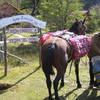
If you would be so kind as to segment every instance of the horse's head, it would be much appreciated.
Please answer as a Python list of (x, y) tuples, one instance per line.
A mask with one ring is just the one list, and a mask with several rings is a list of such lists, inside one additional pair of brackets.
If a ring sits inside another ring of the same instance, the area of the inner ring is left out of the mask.
[(85, 35), (86, 27), (85, 22), (85, 18), (82, 22), (82, 20), (77, 20), (77, 18), (75, 22), (69, 30), (69, 31), (73, 32), (78, 35)]

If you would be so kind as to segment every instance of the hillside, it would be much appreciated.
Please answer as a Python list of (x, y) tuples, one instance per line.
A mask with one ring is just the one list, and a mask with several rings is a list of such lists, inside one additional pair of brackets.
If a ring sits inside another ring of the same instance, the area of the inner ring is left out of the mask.
[[(92, 6), (100, 4), (100, 0), (79, 0), (85, 4), (84, 9), (87, 10), (91, 8)], [(23, 0), (4, 0), (7, 1), (13, 3), (16, 7), (17, 3), (19, 3)], [(1, 1), (0, 4), (5, 1), (3, 0), (0, 0)]]
[(88, 10), (89, 9), (93, 6), (96, 5), (100, 5), (100, 0), (79, 0), (82, 1), (84, 3), (85, 3), (84, 9)]

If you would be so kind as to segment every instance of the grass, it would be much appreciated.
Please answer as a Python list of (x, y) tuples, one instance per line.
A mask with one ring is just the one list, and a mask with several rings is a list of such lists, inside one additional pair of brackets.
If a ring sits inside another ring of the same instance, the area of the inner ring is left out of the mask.
[[(16, 55), (21, 58), (27, 61), (25, 62), (28, 63), (26, 62), (31, 62), (32, 63), (37, 61), (38, 60), (39, 52), (38, 54), (39, 50), (38, 44), (30, 43), (23, 43), (25, 44), (21, 43), (22, 44), (18, 43), (14, 43), (16, 44), (12, 44), (8, 45), (8, 52), (10, 52), (12, 54)], [(16, 66), (23, 64), (25, 64), (25, 63), (23, 63), (19, 60), (10, 56), (8, 56), (8, 64), (15, 66), (18, 65)]]
[[(30, 66), (23, 65), (25, 66), (19, 66), (10, 68), (7, 76), (2, 78), (1, 78), (0, 82), (3, 83), (15, 84), (14, 86), (6, 90), (4, 90), (0, 91), (0, 100), (47, 100), (48, 94), (45, 82), (45, 78), (43, 73), (41, 69), (41, 68), (35, 72), (33, 71), (39, 66), (38, 61), (33, 63), (35, 64)], [(89, 80), (88, 69), (88, 65), (84, 65), (82, 62), (80, 65), (80, 76), (81, 82), (83, 86), (83, 88), (79, 89), (76, 90), (76, 84), (74, 71), (74, 67), (72, 67), (71, 75), (70, 76), (68, 75), (69, 69), (69, 67), (68, 67), (65, 78), (65, 87), (60, 90), (59, 91), (59, 95), (61, 99), (62, 100), (99, 100), (100, 98), (100, 91), (89, 89), (88, 88)], [(4, 75), (3, 74), (3, 70), (0, 71), (0, 76)], [(53, 90), (52, 88), (52, 92), (53, 94)]]
[[(4, 67), (3, 63), (1, 64), (0, 65), (0, 84), (7, 83), (13, 85), (12, 87), (6, 90), (0, 90), (0, 100), (48, 100), (48, 94), (46, 86), (45, 79), (44, 75), (41, 69), (41, 67), (39, 70), (35, 71), (36, 67), (37, 69), (39, 65), (39, 57), (38, 59), (39, 53), (38, 55), (39, 50), (36, 44), (28, 43), (21, 44), (17, 43), (16, 44), (12, 44), (8, 45), (8, 50), (9, 52), (18, 56), (24, 58), (28, 61), (32, 63), (31, 64), (27, 64), (23, 63), (19, 60), (15, 59), (12, 57), (8, 57), (8, 75), (5, 77), (3, 76), (4, 72)], [(100, 100), (100, 91), (96, 90), (88, 89), (89, 79), (89, 67), (86, 62), (84, 63), (83, 64), (84, 60), (87, 61), (88, 61), (86, 57), (84, 57), (80, 64), (80, 76), (81, 82), (83, 87), (80, 89), (76, 89), (76, 82), (74, 70), (75, 70), (73, 65), (72, 68), (72, 70), (70, 75), (68, 75), (69, 71), (69, 65), (66, 71), (65, 80), (65, 87), (60, 90), (59, 91), (59, 95), (61, 99), (62, 100)], [(52, 93), (54, 93), (53, 87), (52, 89)], [(52, 78), (53, 81), (54, 77), (54, 75)], [(54, 94), (53, 97), (54, 99)]]

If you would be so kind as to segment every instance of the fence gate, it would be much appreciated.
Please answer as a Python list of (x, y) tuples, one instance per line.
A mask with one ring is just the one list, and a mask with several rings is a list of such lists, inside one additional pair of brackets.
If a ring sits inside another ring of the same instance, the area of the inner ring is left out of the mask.
[(21, 58), (7, 52), (7, 43), (11, 43), (22, 42), (32, 42), (40, 40), (39, 39), (39, 37), (24, 37), (18, 38), (8, 39), (7, 41), (6, 32), (6, 28), (7, 26), (15, 23), (26, 22), (27, 22), (34, 25), (36, 28), (27, 29), (27, 28), (22, 29), (24, 28), (20, 29), (22, 28), (10, 29), (9, 32), (12, 33), (16, 34), (17, 33), (21, 33), (19, 32), (23, 33), (27, 31), (28, 32), (29, 31), (33, 32), (34, 30), (35, 32), (39, 30), (41, 35), (41, 29), (46, 27), (46, 22), (44, 22), (33, 17), (29, 15), (18, 15), (16, 16), (4, 18), (0, 20), (0, 29), (4, 28), (3, 29), (3, 35), (4, 41), (0, 41), (0, 46), (4, 45), (4, 51), (2, 50), (0, 50), (0, 52), (4, 54), (4, 65), (5, 63), (4, 67), (5, 65), (4, 70), (4, 75), (7, 75), (8, 70), (7, 61), (7, 55), (8, 55), (12, 56), (21, 60)]

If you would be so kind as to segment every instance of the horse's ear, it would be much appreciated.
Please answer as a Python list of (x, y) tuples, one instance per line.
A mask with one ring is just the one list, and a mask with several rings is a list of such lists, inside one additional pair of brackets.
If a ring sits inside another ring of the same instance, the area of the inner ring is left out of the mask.
[(85, 17), (82, 23), (83, 25), (85, 23), (86, 19), (86, 17)]

